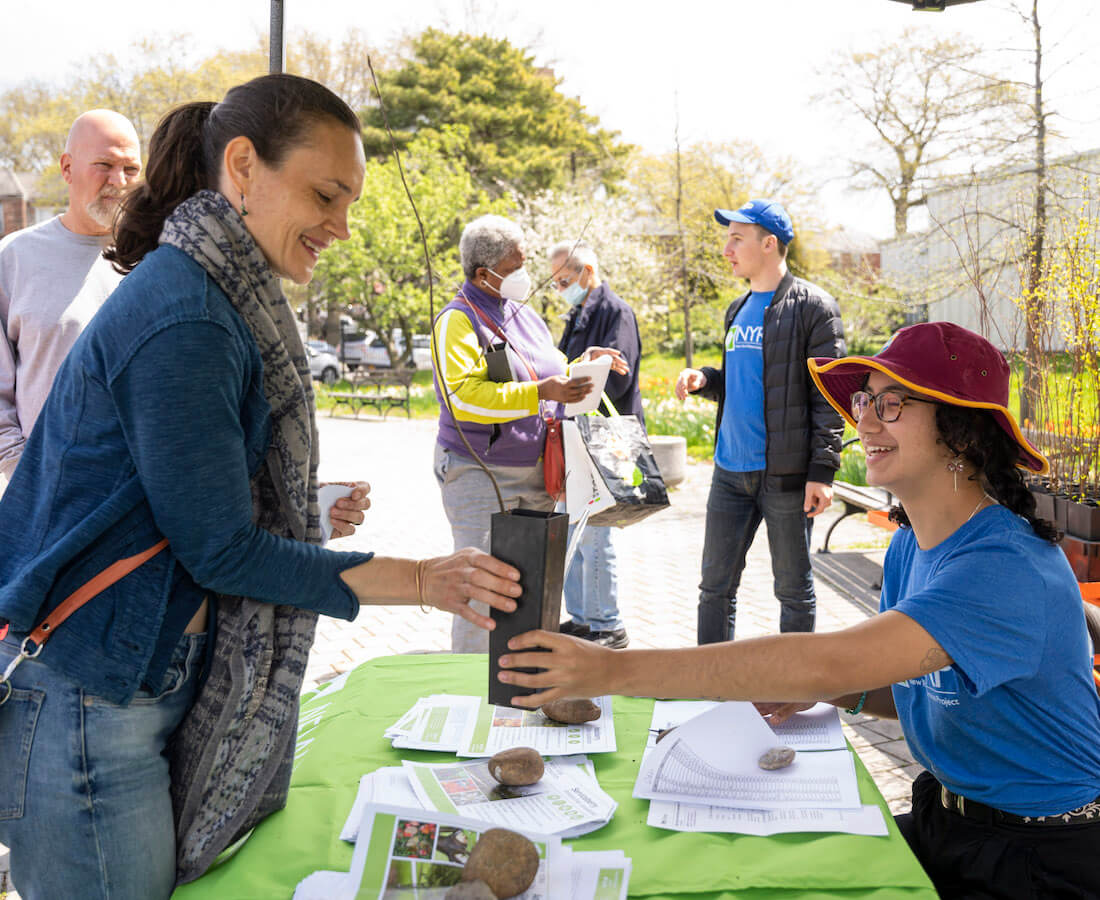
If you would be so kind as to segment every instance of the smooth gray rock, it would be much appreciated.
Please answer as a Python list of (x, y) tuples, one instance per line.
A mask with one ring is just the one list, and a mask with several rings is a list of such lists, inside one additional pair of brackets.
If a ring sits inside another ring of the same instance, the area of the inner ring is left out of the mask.
[(793, 762), (797, 752), (790, 747), (780, 746), (769, 749), (758, 760), (759, 767), (766, 770), (776, 770), (790, 766)]

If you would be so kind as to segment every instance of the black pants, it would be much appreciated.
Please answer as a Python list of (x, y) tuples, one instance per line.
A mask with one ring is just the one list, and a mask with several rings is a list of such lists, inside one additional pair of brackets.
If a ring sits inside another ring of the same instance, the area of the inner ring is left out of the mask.
[(1003, 824), (985, 825), (944, 809), (940, 802), (940, 783), (927, 771), (918, 776), (912, 787), (913, 812), (896, 817), (897, 824), (943, 899), (970, 898), (977, 900), (1056, 900), (1063, 898), (1100, 899), (1100, 821), (1093, 820), (1086, 824), (1053, 827)]

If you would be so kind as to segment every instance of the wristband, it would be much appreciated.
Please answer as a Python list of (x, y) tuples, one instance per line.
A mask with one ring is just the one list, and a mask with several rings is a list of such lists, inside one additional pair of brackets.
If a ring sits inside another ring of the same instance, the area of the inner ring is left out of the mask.
[(418, 603), (422, 612), (427, 613), (431, 610), (425, 603), (423, 591), (424, 586), (422, 572), (424, 567), (426, 567), (427, 561), (422, 559), (416, 562), (415, 569), (415, 583)]
[(866, 702), (868, 691), (864, 690), (861, 694), (857, 703), (853, 708), (845, 708), (843, 711), (850, 715), (858, 715), (862, 710)]

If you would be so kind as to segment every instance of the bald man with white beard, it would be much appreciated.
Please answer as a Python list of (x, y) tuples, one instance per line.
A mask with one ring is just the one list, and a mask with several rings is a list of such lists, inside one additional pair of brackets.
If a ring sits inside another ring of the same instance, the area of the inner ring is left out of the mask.
[(15, 232), (0, 241), (0, 495), (14, 470), (56, 374), (73, 343), (122, 278), (101, 255), (111, 240), (111, 231), (120, 202), (140, 174), (141, 164), (140, 139), (128, 119), (111, 110), (97, 109), (82, 114), (73, 122), (59, 166), (69, 189), (67, 211), (43, 223)]

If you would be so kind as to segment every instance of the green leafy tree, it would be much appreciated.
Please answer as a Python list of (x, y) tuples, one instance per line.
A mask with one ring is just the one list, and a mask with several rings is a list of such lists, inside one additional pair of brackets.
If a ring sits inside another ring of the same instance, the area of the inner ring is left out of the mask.
[[(199, 58), (193, 51), (194, 38), (186, 33), (140, 39), (123, 52), (94, 56), (81, 66), (79, 76), (56, 84), (28, 80), (0, 94), (0, 162), (20, 171), (39, 174), (39, 200), (63, 205), (66, 191), (57, 166), (72, 120), (88, 109), (107, 106), (132, 120), (145, 146), (161, 116), (185, 101), (220, 100), (229, 88), (267, 72), (268, 58), (266, 38), (245, 50), (222, 50)], [(335, 43), (308, 31), (296, 32), (287, 46), (286, 70), (324, 83), (357, 109), (368, 102), (371, 88), (366, 59), (372, 52), (362, 31), (351, 30)]]
[[(581, 174), (593, 171), (604, 184), (613, 185), (622, 174), (622, 161), (630, 147), (617, 142), (617, 134), (600, 128), (597, 118), (586, 112), (579, 100), (562, 95), (552, 71), (536, 67), (532, 56), (505, 40), (484, 35), (452, 34), (429, 28), (409, 42), (405, 64), (379, 74), (383, 100), (398, 146), (403, 149), (417, 136), (430, 136), (451, 125), (465, 126), (465, 140), (448, 148), (470, 172), (477, 183), (497, 196), (509, 191), (524, 194), (561, 186)], [(364, 143), (368, 155), (383, 159), (391, 150), (380, 107), (375, 104), (363, 111), (365, 126)]]
[[(338, 343), (340, 315), (348, 315), (387, 342), (391, 362), (398, 364), (403, 356), (392, 337), (396, 327), (406, 336), (429, 331), (429, 281), (419, 229), (393, 159), (368, 159), (361, 199), (352, 207), (349, 219), (350, 239), (336, 245), (322, 256), (315, 271), (314, 286), (328, 309), (325, 337), (332, 343)], [(460, 231), (470, 219), (488, 212), (506, 212), (504, 200), (491, 200), (462, 167), (453, 151), (467, 139), (463, 129), (458, 128), (413, 141), (402, 157), (410, 189), (424, 225), (433, 270), (436, 313), (451, 299), (451, 291), (463, 281), (458, 251)], [(411, 342), (406, 340), (405, 357), (410, 352)]]

